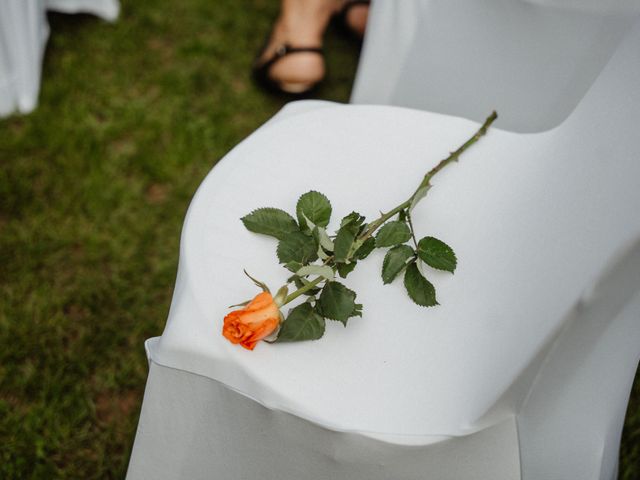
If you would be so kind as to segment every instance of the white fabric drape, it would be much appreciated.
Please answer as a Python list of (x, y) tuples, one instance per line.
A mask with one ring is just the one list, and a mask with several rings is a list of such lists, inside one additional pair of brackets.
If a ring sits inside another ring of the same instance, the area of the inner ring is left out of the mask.
[[(459, 438), (434, 436), (421, 439), (422, 444), (410, 445), (395, 444), (384, 439), (367, 438), (352, 432), (336, 432), (283, 411), (266, 408), (258, 402), (212, 379), (159, 365), (150, 360), (150, 371), (145, 393), (145, 400), (127, 478), (131, 480), (146, 479), (169, 480), (329, 480), (397, 480), (424, 479), (426, 474), (439, 480), (485, 479), (496, 480), (513, 480), (519, 477), (517, 433), (513, 418), (485, 430)], [(153, 351), (155, 341), (151, 340), (148, 347)]]
[(45, 13), (47, 9), (70, 13), (85, 12), (97, 15), (107, 20), (116, 20), (119, 10), (118, 0), (0, 0), (0, 117), (9, 115), (15, 111), (22, 113), (29, 113), (36, 107), (41, 77), (42, 58), (49, 32), (49, 28)]
[(530, 135), (494, 128), (457, 165), (438, 174), (427, 200), (411, 213), (418, 231), (441, 238), (454, 246), (461, 264), (453, 277), (429, 270), (441, 304), (427, 311), (409, 303), (400, 281), (385, 287), (378, 278), (384, 252), (376, 251), (345, 280), (364, 305), (364, 317), (351, 320), (348, 328), (331, 321), (321, 341), (258, 346), (252, 353), (230, 344), (221, 334), (222, 320), (230, 305), (257, 293), (242, 272), (243, 267), (275, 289), (288, 276), (275, 264), (275, 241), (247, 232), (238, 218), (257, 207), (272, 206), (292, 211), (299, 194), (315, 188), (331, 198), (335, 223), (354, 208), (370, 218), (404, 200), (421, 175), (478, 128), (476, 121), (399, 107), (294, 103), (223, 158), (201, 185), (187, 213), (181, 241), (180, 264), (169, 319), (161, 337), (148, 343), (151, 369), (128, 478), (315, 479), (421, 480), (425, 478), (536, 480), (614, 479), (625, 409), (640, 354), (640, 161), (637, 127), (640, 122), (640, 21), (632, 26), (569, 117), (554, 129)]
[(640, 13), (640, 2), (636, 0), (607, 1), (587, 0), (374, 0), (351, 101), (357, 104), (380, 104), (402, 106), (459, 116), (480, 122), (492, 108), (501, 112), (500, 128), (521, 132), (536, 132), (553, 128), (565, 120), (584, 95)]

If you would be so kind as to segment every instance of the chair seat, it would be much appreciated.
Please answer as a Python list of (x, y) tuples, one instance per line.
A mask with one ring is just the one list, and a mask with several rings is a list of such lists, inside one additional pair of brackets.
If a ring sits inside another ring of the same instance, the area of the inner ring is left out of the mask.
[[(384, 287), (379, 275), (384, 252), (376, 251), (343, 282), (357, 292), (364, 309), (363, 317), (350, 319), (347, 328), (329, 320), (325, 336), (319, 341), (270, 345), (263, 343), (251, 352), (229, 343), (220, 334), (228, 306), (251, 298), (257, 291), (243, 274), (243, 268), (276, 290), (289, 275), (277, 262), (274, 239), (247, 232), (239, 218), (256, 208), (270, 206), (293, 212), (299, 195), (313, 188), (326, 194), (334, 206), (330, 231), (342, 217), (355, 209), (372, 220), (379, 212), (396, 206), (410, 195), (424, 173), (476, 131), (478, 123), (449, 116), (394, 107), (322, 104), (322, 108), (306, 108), (300, 103), (253, 134), (221, 160), (199, 189), (188, 212), (182, 238), (178, 278), (168, 325), (152, 352), (155, 363), (213, 378), (271, 408), (288, 412), (335, 430), (394, 436), (459, 436), (478, 429), (493, 417), (514, 413), (506, 408), (519, 394), (513, 383), (535, 368), (572, 309), (620, 248), (640, 235), (640, 225), (614, 213), (623, 205), (640, 205), (636, 181), (640, 168), (615, 170), (594, 158), (577, 170), (583, 150), (593, 149), (593, 145), (575, 145), (570, 135), (557, 136), (555, 131), (522, 136), (495, 128), (456, 163), (439, 173), (427, 198), (412, 213), (419, 236), (434, 235), (453, 246), (460, 263), (455, 275), (425, 271), (437, 289), (439, 306), (432, 308), (417, 307), (407, 298), (400, 280)], [(615, 184), (616, 191), (593, 199), (593, 186)]]

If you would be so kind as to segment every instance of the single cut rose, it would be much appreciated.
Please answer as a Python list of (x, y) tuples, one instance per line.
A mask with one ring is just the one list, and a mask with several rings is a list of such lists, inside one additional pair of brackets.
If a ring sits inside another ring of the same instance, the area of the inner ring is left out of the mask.
[(232, 312), (224, 317), (223, 336), (234, 344), (239, 344), (246, 349), (253, 350), (258, 342), (271, 334), (278, 328), (280, 321), (280, 311), (271, 294), (267, 292), (262, 292), (255, 297), (252, 301), (243, 308)]

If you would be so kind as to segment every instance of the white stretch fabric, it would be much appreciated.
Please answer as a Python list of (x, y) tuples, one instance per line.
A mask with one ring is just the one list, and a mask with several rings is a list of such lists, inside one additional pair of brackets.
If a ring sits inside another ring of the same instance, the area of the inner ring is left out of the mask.
[(163, 336), (148, 343), (151, 371), (127, 478), (316, 479), (510, 479), (614, 479), (622, 421), (640, 352), (640, 144), (636, 141), (640, 117), (640, 22), (633, 26), (572, 114), (558, 128), (537, 134), (521, 134), (495, 128), (454, 165), (439, 173), (426, 200), (412, 214), (419, 235), (434, 235), (455, 247), (460, 263), (454, 276), (428, 270), (441, 306), (422, 310), (407, 299), (400, 281), (383, 287), (379, 275), (383, 252), (376, 251), (345, 280), (364, 305), (364, 317), (350, 320), (348, 328), (331, 321), (321, 341), (258, 346), (252, 353), (230, 343), (221, 336), (222, 320), (229, 306), (257, 293), (242, 272), (243, 267), (275, 289), (283, 283), (288, 273), (276, 265), (275, 241), (246, 231), (238, 218), (258, 207), (271, 206), (293, 211), (299, 194), (315, 188), (332, 199), (333, 226), (354, 208), (371, 218), (405, 200), (425, 172), (479, 128), (474, 121), (433, 113), (386, 106), (343, 106), (320, 102), (292, 104), (224, 157), (200, 186), (188, 211), (182, 235), (178, 276), (169, 318)]
[(36, 107), (40, 84), (42, 59), (49, 31), (45, 10), (53, 10), (69, 13), (85, 12), (97, 15), (107, 20), (116, 20), (119, 10), (118, 0), (0, 0), (0, 117), (9, 115), (14, 112), (29, 113)]
[(501, 128), (522, 132), (537, 132), (555, 127), (568, 116), (578, 103), (640, 13), (640, 0), (629, 0), (374, 0), (369, 17), (365, 41), (352, 96), (352, 103), (397, 105), (460, 116), (480, 122), (493, 107), (501, 113)]

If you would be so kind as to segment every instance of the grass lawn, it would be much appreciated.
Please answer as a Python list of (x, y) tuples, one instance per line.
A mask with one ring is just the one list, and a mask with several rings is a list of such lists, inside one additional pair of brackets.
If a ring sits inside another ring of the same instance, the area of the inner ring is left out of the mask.
[[(143, 341), (162, 332), (172, 294), (182, 219), (196, 187), (219, 158), (277, 111), (284, 103), (257, 90), (248, 79), (248, 68), (275, 15), (277, 0), (183, 0), (175, 2), (125, 0), (120, 21), (112, 25), (88, 16), (51, 15), (52, 34), (46, 54), (39, 108), (32, 115), (0, 121), (0, 479), (123, 478), (134, 436), (147, 370)], [(357, 59), (357, 46), (331, 31), (327, 40), (329, 77), (317, 97), (347, 102)], [(640, 479), (640, 381), (636, 383), (623, 438), (621, 479)]]

